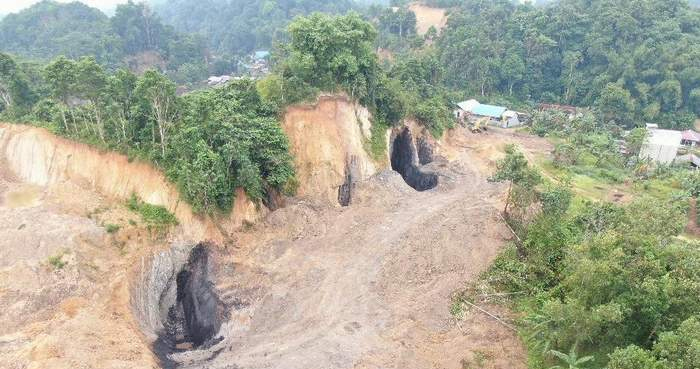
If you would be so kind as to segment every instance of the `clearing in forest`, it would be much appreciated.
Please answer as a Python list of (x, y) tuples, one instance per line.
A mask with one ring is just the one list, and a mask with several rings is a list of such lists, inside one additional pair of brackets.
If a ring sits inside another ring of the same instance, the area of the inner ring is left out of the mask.
[(439, 31), (447, 25), (447, 17), (445, 9), (431, 7), (418, 3), (412, 3), (408, 8), (415, 13), (417, 20), (416, 27), (418, 34), (422, 35), (426, 33), (432, 25), (434, 27)]

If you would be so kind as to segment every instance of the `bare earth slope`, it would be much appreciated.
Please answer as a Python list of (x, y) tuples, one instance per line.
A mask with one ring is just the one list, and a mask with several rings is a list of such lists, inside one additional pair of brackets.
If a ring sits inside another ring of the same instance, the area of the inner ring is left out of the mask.
[(204, 359), (208, 368), (281, 368), (290, 369), (353, 368), (462, 368), (461, 360), (470, 358), (476, 350), (486, 355), (488, 368), (524, 368), (524, 352), (514, 334), (485, 316), (473, 314), (461, 328), (449, 314), (451, 295), (487, 268), (509, 235), (498, 219), (496, 208), (501, 190), (469, 166), (469, 154), (462, 152), (455, 164), (434, 165), (449, 177), (435, 191), (417, 192), (406, 185), (397, 173), (389, 171), (381, 173), (360, 186), (355, 203), (350, 208), (317, 210), (302, 202), (272, 213), (265, 222), (240, 236), (246, 246), (222, 259), (217, 277), (218, 287), (232, 313), (231, 321), (222, 328), (223, 341), (204, 352), (177, 354), (173, 358), (192, 368), (201, 367)]
[[(217, 335), (223, 338), (208, 348), (172, 354), (169, 359), (183, 368), (274, 368), (295, 369), (394, 368), (398, 369), (463, 368), (461, 361), (485, 356), (484, 368), (525, 368), (525, 353), (515, 334), (479, 312), (471, 312), (465, 321), (456, 322), (449, 313), (451, 295), (486, 269), (510, 235), (496, 217), (504, 188), (488, 183), (470, 144), (481, 137), (457, 130), (450, 141), (454, 153), (449, 162), (438, 160), (427, 166), (441, 174), (439, 187), (422, 193), (411, 189), (394, 171), (384, 171), (357, 185), (351, 206), (342, 208), (294, 198), (287, 207), (270, 213), (258, 224), (233, 233), (238, 248), (214, 246), (213, 281), (228, 316)], [(151, 352), (152, 339), (143, 334), (128, 300), (139, 282), (134, 276), (146, 259), (179, 240), (157, 241), (128, 225), (132, 215), (124, 211), (123, 202), (105, 199), (88, 186), (66, 182), (38, 188), (22, 182), (0, 159), (0, 232), (7, 236), (0, 245), (0, 368), (155, 368), (159, 362)], [(108, 221), (123, 225), (115, 235), (108, 235), (101, 225)], [(67, 265), (59, 269), (50, 266), (49, 257), (61, 254)], [(507, 314), (496, 307), (488, 307), (498, 313)], [(94, 209), (107, 209), (96, 215)]]
[(435, 29), (439, 32), (447, 25), (447, 15), (445, 9), (430, 7), (417, 2), (409, 5), (409, 9), (415, 13), (417, 22), (416, 27), (418, 34), (423, 35), (429, 30), (431, 26), (436, 28)]

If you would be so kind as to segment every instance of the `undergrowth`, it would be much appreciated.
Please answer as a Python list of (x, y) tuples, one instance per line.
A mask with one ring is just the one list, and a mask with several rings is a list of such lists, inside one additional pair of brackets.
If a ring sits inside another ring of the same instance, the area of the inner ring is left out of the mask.
[(169, 228), (178, 224), (176, 217), (164, 207), (150, 204), (144, 202), (133, 192), (127, 203), (127, 208), (130, 210), (140, 214), (142, 220), (148, 229), (160, 232), (167, 230)]

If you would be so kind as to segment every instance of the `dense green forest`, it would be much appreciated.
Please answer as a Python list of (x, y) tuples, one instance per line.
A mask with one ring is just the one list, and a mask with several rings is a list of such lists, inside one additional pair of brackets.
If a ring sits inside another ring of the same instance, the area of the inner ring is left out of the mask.
[(127, 69), (121, 68), (112, 73), (105, 70), (94, 58), (86, 57), (75, 60), (59, 57), (43, 67), (32, 84), (24, 68), (5, 53), (0, 55), (0, 109), (3, 118), (23, 122), (30, 121), (63, 135), (101, 147), (123, 152), (131, 156), (149, 160), (162, 169), (179, 188), (183, 196), (198, 212), (210, 214), (231, 209), (235, 188), (242, 187), (250, 199), (262, 200), (275, 191), (294, 190), (287, 185), (292, 181), (294, 173), (286, 139), (278, 123), (278, 110), (261, 98), (252, 80), (235, 81), (222, 88), (201, 91), (177, 97), (175, 83), (159, 71), (148, 70), (139, 77)]
[(296, 16), (309, 14), (313, 12), (344, 13), (356, 7), (355, 3), (351, 0), (167, 0), (155, 8), (166, 23), (185, 33), (197, 33), (205, 38), (212, 53), (222, 56), (245, 55), (258, 49), (269, 50), (273, 45), (273, 41), (285, 39), (284, 33), (289, 22)]
[(606, 117), (627, 125), (656, 121), (670, 127), (687, 127), (700, 109), (700, 11), (690, 8), (686, 0), (663, 1), (653, 0), (622, 1), (618, 0), (585, 1), (581, 0), (561, 0), (550, 6), (516, 5), (506, 0), (485, 1), (465, 0), (450, 16), (449, 25), (437, 45), (448, 74), (447, 82), (452, 87), (480, 95), (493, 94), (512, 95), (524, 100), (554, 102), (597, 107)]
[[(85, 56), (92, 56), (102, 65), (112, 70), (121, 66), (127, 66), (136, 71), (143, 71), (149, 68), (156, 68), (174, 73), (184, 66), (201, 65), (205, 62), (206, 48), (204, 41), (195, 36), (177, 33), (172, 27), (167, 26), (143, 3), (128, 2), (117, 7), (114, 16), (110, 18), (98, 10), (78, 2), (66, 3), (45, 0), (14, 14), (9, 14), (0, 21), (0, 51), (16, 55), (25, 58), (46, 61), (61, 55), (75, 59)], [(206, 70), (196, 78), (206, 78)]]

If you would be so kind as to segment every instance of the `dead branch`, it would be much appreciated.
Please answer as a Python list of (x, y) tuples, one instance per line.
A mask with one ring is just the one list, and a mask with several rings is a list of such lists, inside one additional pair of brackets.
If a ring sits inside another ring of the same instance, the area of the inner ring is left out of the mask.
[(509, 324), (505, 322), (501, 319), (493, 314), (478, 306), (466, 300), (463, 300), (463, 303), (465, 303), (475, 308), (489, 316), (497, 321), (504, 326), (513, 331), (517, 331), (516, 328)]

